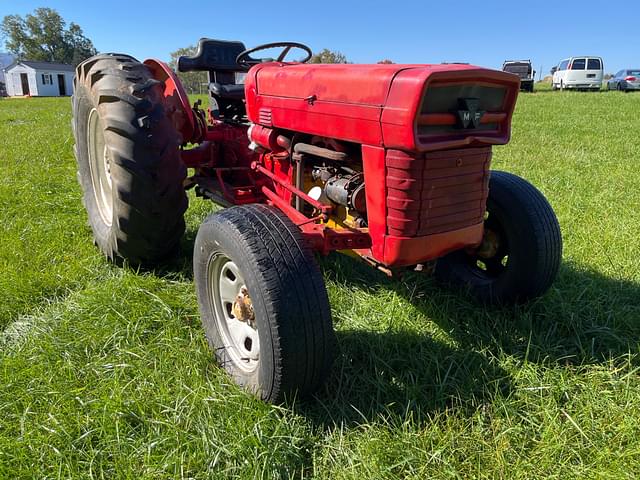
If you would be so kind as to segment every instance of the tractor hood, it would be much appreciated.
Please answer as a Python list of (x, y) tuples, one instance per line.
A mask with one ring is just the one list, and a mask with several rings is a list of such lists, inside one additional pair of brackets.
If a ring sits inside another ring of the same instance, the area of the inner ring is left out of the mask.
[(510, 122), (520, 82), (511, 74), (461, 64), (419, 65), (385, 64), (365, 65), (343, 64), (291, 64), (272, 62), (254, 66), (248, 73), (245, 84), (248, 117), (254, 123), (273, 128), (278, 128), (335, 138), (358, 143), (410, 150), (429, 150), (473, 144), (503, 144), (509, 141)]
[(360, 65), (338, 64), (296, 64), (292, 65), (276, 64), (276, 66), (262, 67), (257, 73), (257, 90), (259, 94), (277, 97), (305, 99), (315, 95), (317, 101), (374, 106), (381, 107), (386, 99), (392, 79), (401, 68), (395, 65)]

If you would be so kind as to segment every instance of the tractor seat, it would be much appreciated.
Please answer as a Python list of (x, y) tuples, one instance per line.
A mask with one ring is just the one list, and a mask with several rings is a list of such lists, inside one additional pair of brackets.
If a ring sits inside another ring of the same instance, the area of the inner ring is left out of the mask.
[(244, 71), (236, 62), (237, 56), (246, 49), (242, 42), (232, 41), (226, 41), (204, 38), (200, 38), (196, 53), (192, 56), (181, 56), (178, 60), (178, 69), (181, 72), (198, 71), (223, 72), (231, 72)]
[(209, 91), (215, 96), (222, 99), (236, 101), (243, 100), (245, 96), (244, 84), (223, 84), (215, 82), (209, 83)]

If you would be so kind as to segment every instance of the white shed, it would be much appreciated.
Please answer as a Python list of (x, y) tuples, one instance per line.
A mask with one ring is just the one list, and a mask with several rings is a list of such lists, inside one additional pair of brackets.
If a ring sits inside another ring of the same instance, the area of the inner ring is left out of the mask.
[(35, 96), (68, 96), (73, 94), (73, 81), (75, 68), (71, 65), (56, 63), (29, 61), (17, 61), (5, 69), (5, 77), (7, 94), (10, 96), (22, 96), (26, 95)]

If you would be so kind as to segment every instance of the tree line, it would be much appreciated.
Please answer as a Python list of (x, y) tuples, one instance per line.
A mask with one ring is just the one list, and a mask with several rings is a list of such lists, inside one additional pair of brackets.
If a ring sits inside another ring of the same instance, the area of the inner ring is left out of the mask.
[(51, 62), (77, 65), (85, 59), (97, 53), (92, 41), (85, 36), (80, 26), (72, 21), (67, 25), (65, 21), (56, 10), (44, 7), (35, 9), (33, 13), (23, 17), (19, 15), (8, 15), (4, 17), (0, 26), (0, 31), (5, 38), (6, 49), (19, 60), (25, 60)]

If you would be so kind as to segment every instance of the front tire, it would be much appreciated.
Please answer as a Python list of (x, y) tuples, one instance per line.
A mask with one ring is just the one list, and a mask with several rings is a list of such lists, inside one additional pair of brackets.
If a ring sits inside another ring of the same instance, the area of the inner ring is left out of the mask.
[(83, 191), (83, 199), (96, 244), (107, 257), (114, 261), (124, 259), (133, 264), (151, 264), (163, 259), (175, 251), (185, 228), (183, 215), (187, 207), (187, 199), (183, 185), (186, 169), (180, 158), (178, 134), (165, 112), (162, 84), (153, 78), (147, 67), (130, 56), (119, 54), (105, 54), (92, 57), (77, 66), (73, 102), (73, 128), (75, 141), (74, 150), (78, 167), (78, 179)]
[(483, 243), (474, 251), (456, 251), (438, 260), (436, 267), (436, 277), (444, 283), (468, 289), (473, 296), (486, 303), (508, 304), (524, 302), (540, 296), (548, 290), (557, 275), (562, 256), (562, 242), (559, 224), (552, 208), (542, 194), (532, 185), (523, 179), (507, 172), (493, 171), (491, 174)]
[(330, 372), (335, 342), (328, 299), (322, 276), (311, 251), (305, 243), (299, 228), (277, 209), (262, 205), (246, 205), (225, 209), (208, 217), (198, 231), (194, 249), (194, 275), (201, 317), (206, 336), (220, 366), (226, 370), (238, 385), (268, 402), (279, 403), (296, 396), (302, 397), (316, 391)]

